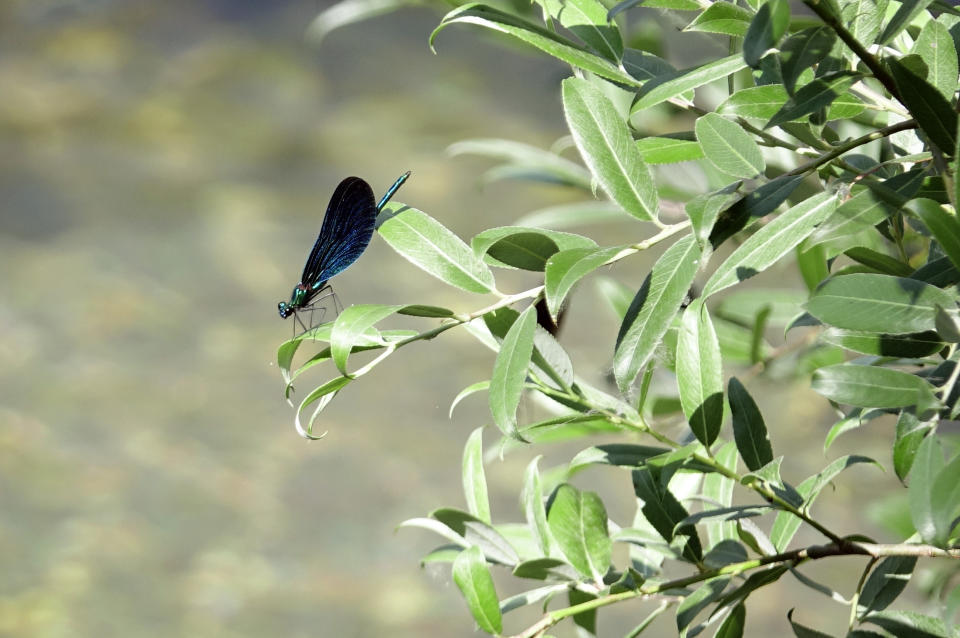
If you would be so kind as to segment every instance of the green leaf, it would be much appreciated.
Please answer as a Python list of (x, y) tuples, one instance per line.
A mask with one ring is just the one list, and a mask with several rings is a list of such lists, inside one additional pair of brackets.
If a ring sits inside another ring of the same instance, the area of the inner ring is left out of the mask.
[(643, 503), (641, 511), (645, 519), (665, 541), (671, 542), (677, 537), (684, 543), (682, 553), (689, 561), (700, 561), (702, 557), (702, 547), (695, 528), (691, 525), (677, 526), (690, 515), (677, 498), (657, 481), (649, 467), (632, 472), (634, 490), (637, 496)]
[(920, 445), (933, 427), (931, 423), (920, 421), (916, 415), (907, 411), (902, 411), (899, 416), (896, 429), (896, 437), (893, 449), (894, 468), (898, 478), (904, 483), (910, 472)]
[(544, 28), (492, 7), (474, 2), (455, 9), (446, 15), (430, 37), (431, 49), (438, 33), (449, 25), (459, 23), (479, 25), (511, 36), (572, 65), (600, 76), (630, 86), (640, 86), (639, 82), (621, 70), (613, 63), (584, 49), (575, 43)]
[(502, 631), (502, 618), (493, 581), (482, 552), (479, 547), (474, 546), (462, 551), (453, 564), (452, 572), (454, 581), (462, 593), (471, 613), (481, 629), (487, 633), (499, 635)]
[(543, 557), (522, 562), (517, 565), (512, 572), (514, 576), (520, 578), (540, 580), (551, 580), (572, 581), (577, 580), (577, 574), (570, 564), (559, 558)]
[(559, 390), (574, 384), (574, 374), (572, 361), (569, 355), (552, 335), (538, 324), (534, 334), (534, 350), (532, 356), (532, 362), (535, 367), (535, 371), (542, 379), (552, 381)]
[(854, 331), (835, 328), (830, 328), (821, 334), (821, 340), (826, 343), (864, 354), (877, 356), (903, 358), (921, 358), (935, 354), (945, 347), (945, 343), (934, 331), (897, 335), (892, 335)]
[(429, 305), (414, 304), (401, 307), (396, 314), (419, 317), (430, 318), (445, 318), (452, 317), (455, 313), (451, 310), (445, 308)]
[(521, 313), (504, 337), (494, 365), (489, 392), (489, 405), (494, 422), (505, 435), (517, 436), (516, 411), (522, 395), (524, 382), (533, 352), (533, 342), (536, 323), (535, 307), (531, 305)]
[(955, 308), (953, 296), (945, 291), (915, 279), (903, 278), (880, 274), (860, 273), (831, 278), (823, 284), (813, 295), (807, 305), (807, 311), (825, 324), (850, 330), (894, 334), (916, 333), (934, 329), (937, 306), (944, 308)]
[(937, 401), (928, 382), (918, 376), (897, 370), (863, 365), (840, 364), (820, 368), (813, 373), (812, 389), (836, 402), (857, 407), (896, 408), (900, 407), (917, 406), (921, 411), (937, 406)]
[(497, 241), (487, 249), (487, 254), (492, 260), (494, 265), (502, 264), (511, 267), (532, 271), (543, 271), (548, 258), (559, 250), (557, 244), (549, 237), (544, 234), (533, 232), (511, 234)]
[(746, 466), (752, 471), (756, 471), (769, 463), (773, 460), (772, 448), (766, 427), (759, 409), (746, 389), (736, 377), (731, 377), (728, 386), (728, 398), (732, 415), (734, 435), (738, 450)]
[(813, 67), (829, 55), (837, 39), (835, 32), (825, 25), (804, 29), (789, 36), (780, 48), (780, 66), (781, 76), (786, 93), (793, 94), (797, 80), (804, 71)]
[(857, 262), (882, 273), (897, 276), (908, 276), (914, 271), (909, 265), (890, 256), (873, 250), (869, 248), (857, 246), (844, 251), (844, 254)]
[(680, 137), (678, 133), (678, 137), (647, 137), (637, 141), (637, 147), (644, 161), (648, 164), (669, 164), (695, 160), (704, 157), (703, 149), (697, 141), (686, 136)]
[[(314, 424), (319, 414), (329, 403), (342, 388), (352, 381), (352, 377), (341, 376), (330, 380), (315, 389), (304, 398), (298, 407), (295, 418), (295, 426), (299, 434), (306, 439), (315, 440), (325, 437), (326, 431), (318, 437), (312, 434)], [(304, 428), (302, 421), (304, 410), (315, 402), (318, 403)]]
[(385, 219), (377, 229), (382, 238), (398, 253), (412, 263), (445, 283), (470, 292), (487, 293), (494, 291), (494, 278), (486, 264), (474, 255), (473, 251), (454, 234), (425, 213), (398, 203), (391, 203), (386, 206), (381, 214)]
[(886, 610), (869, 614), (864, 618), (864, 622), (876, 624), (897, 638), (954, 638), (957, 634), (952, 628), (948, 628), (941, 619), (908, 611)]
[(957, 455), (937, 474), (930, 492), (930, 498), (933, 510), (933, 519), (935, 530), (935, 535), (932, 541), (937, 546), (946, 547), (955, 523), (960, 505), (960, 455)]
[[(490, 228), (475, 236), (471, 241), (471, 246), (477, 257), (486, 254), (507, 265), (533, 270), (542, 271), (545, 261), (555, 252), (577, 248), (594, 248), (598, 245), (592, 239), (576, 234), (545, 229), (520, 226)], [(516, 264), (510, 260), (521, 262)]]
[(549, 601), (555, 595), (568, 589), (568, 583), (564, 582), (563, 583), (553, 584), (531, 590), (509, 597), (501, 602), (500, 609), (502, 614), (528, 605), (532, 605), (546, 599)]
[(538, 463), (541, 456), (536, 456), (528, 465), (524, 473), (523, 488), (521, 498), (526, 516), (527, 523), (540, 549), (544, 556), (549, 556), (551, 543), (545, 510), (541, 479), (538, 467)]
[(783, 124), (818, 111), (828, 106), (835, 100), (847, 91), (863, 75), (849, 71), (837, 71), (815, 79), (798, 90), (765, 125), (765, 129)]
[(947, 27), (937, 21), (931, 20), (924, 25), (912, 49), (912, 53), (920, 55), (928, 69), (927, 79), (948, 101), (952, 100), (958, 81), (958, 62), (957, 51), (952, 37)]
[[(820, 493), (839, 473), (855, 464), (866, 463), (871, 463), (882, 469), (877, 462), (867, 457), (851, 455), (838, 458), (817, 474), (806, 479), (797, 486), (796, 491), (803, 499), (802, 510), (808, 511)], [(801, 524), (801, 519), (787, 511), (780, 511), (775, 519), (770, 534), (770, 540), (779, 552), (785, 551)]]
[(697, 120), (695, 127), (697, 138), (707, 159), (720, 171), (738, 177), (750, 178), (765, 171), (765, 163), (759, 147), (750, 135), (745, 132), (739, 125), (715, 113), (708, 113)]
[(567, 483), (558, 486), (546, 517), (553, 536), (564, 555), (580, 574), (600, 583), (610, 566), (612, 545), (607, 528), (607, 513), (600, 498), (594, 492), (581, 492)]
[(507, 539), (495, 528), (467, 512), (452, 508), (441, 508), (432, 512), (431, 516), (462, 538), (462, 542), (469, 546), (479, 546), (488, 560), (505, 565), (513, 566), (519, 562), (519, 557), (516, 551)]
[(886, 44), (912, 22), (915, 17), (923, 11), (931, 4), (932, 0), (904, 0), (900, 5), (892, 19), (888, 22), (881, 35), (876, 39), (876, 43), (882, 45)]
[(677, 608), (676, 619), (678, 631), (683, 635), (685, 630), (699, 613), (722, 595), (732, 577), (724, 575), (706, 580), (691, 594), (685, 597)]
[[(573, 623), (578, 627), (578, 634), (582, 636), (596, 636), (596, 628), (597, 610), (594, 608), (572, 615)], [(568, 589), (568, 601), (570, 606), (576, 606), (594, 600), (599, 597), (596, 594), (585, 592), (575, 588)]]
[(906, 208), (920, 219), (928, 228), (954, 266), (960, 266), (960, 222), (956, 217), (935, 201), (921, 198), (909, 202)]
[(565, 116), (578, 150), (605, 192), (627, 212), (641, 220), (653, 220), (657, 218), (659, 201), (652, 175), (635, 145), (626, 123), (609, 99), (596, 87), (588, 81), (577, 78), (568, 78), (563, 81), (562, 91)]
[(686, 203), (685, 210), (691, 222), (697, 239), (701, 246), (705, 246), (715, 224), (721, 213), (729, 208), (744, 196), (739, 191), (742, 182), (738, 181), (719, 190), (696, 197)]
[(942, 447), (938, 437), (932, 435), (925, 437), (918, 447), (912, 469), (909, 476), (910, 480), (908, 493), (910, 506), (911, 517), (914, 527), (924, 541), (928, 543), (933, 542), (937, 535), (937, 516), (932, 497), (933, 486), (937, 477), (944, 465)]
[(743, 88), (732, 94), (717, 107), (717, 113), (724, 115), (730, 115), (749, 119), (768, 120), (781, 109), (789, 98), (784, 86), (777, 84), (770, 84)]
[(576, 282), (588, 274), (606, 263), (625, 248), (625, 246), (616, 246), (603, 248), (583, 248), (560, 251), (549, 258), (545, 267), (545, 292), (548, 308), (552, 316), (556, 319), (566, 297)]
[(746, 608), (742, 603), (738, 603), (733, 609), (715, 633), (713, 638), (742, 638), (745, 626), (746, 614)]
[(801, 202), (780, 215), (753, 235), (737, 248), (714, 272), (704, 287), (703, 296), (707, 297), (763, 271), (793, 249), (836, 209), (837, 199), (832, 193), (822, 192)]
[(751, 219), (765, 216), (774, 211), (790, 196), (803, 179), (803, 175), (793, 175), (785, 174), (761, 186), (748, 194), (720, 214), (712, 230), (709, 238), (712, 245), (715, 248), (744, 228)]
[(897, 60), (887, 57), (886, 62), (899, 90), (900, 98), (921, 129), (944, 154), (949, 155), (953, 153), (957, 145), (957, 113), (946, 98), (933, 86)]
[(571, 474), (591, 464), (600, 464), (627, 467), (643, 467), (647, 460), (670, 452), (669, 448), (631, 444), (605, 444), (587, 448), (578, 453), (568, 464), (568, 474)]
[[(887, 16), (888, 0), (845, 0), (842, 4), (841, 23), (846, 25), (853, 36), (861, 43), (874, 43)], [(852, 52), (847, 53), (848, 60), (853, 57)]]
[(908, 556), (891, 556), (880, 561), (870, 574), (863, 587), (857, 602), (857, 615), (862, 618), (867, 613), (885, 609), (898, 597), (905, 588), (916, 566), (917, 558)]
[(623, 44), (618, 27), (608, 22), (607, 9), (597, 0), (545, 0), (543, 4), (553, 18), (558, 19), (561, 25), (570, 31), (602, 56), (614, 62), (618, 61), (623, 53)]
[(472, 432), (464, 448), (462, 474), (463, 487), (468, 511), (473, 515), (487, 524), (491, 524), (491, 517), (483, 461), (482, 433), (483, 427), (479, 427)]
[(797, 264), (808, 290), (812, 293), (829, 275), (829, 266), (827, 262), (826, 250), (820, 245), (805, 246), (798, 246), (797, 251)]
[(867, 188), (855, 192), (852, 197), (839, 206), (834, 214), (820, 226), (810, 238), (810, 242), (814, 244), (856, 234), (874, 226), (884, 220), (893, 212), (893, 208), (875, 191)]
[(379, 321), (394, 313), (403, 306), (397, 305), (360, 304), (347, 307), (335, 320), (331, 333), (331, 352), (333, 361), (341, 374), (347, 375), (346, 365), (349, 354), (358, 339), (365, 336), (369, 328)]
[[(722, 506), (728, 506), (732, 503), (733, 489), (735, 484), (734, 480), (714, 471), (706, 474), (703, 480), (702, 492), (705, 497)], [(735, 524), (729, 520), (708, 522), (705, 526), (707, 542), (712, 554), (723, 541), (734, 541), (738, 538)], [(719, 449), (715, 454), (716, 461), (733, 472), (737, 472), (737, 450), (734, 442), (728, 442)]]
[(775, 47), (789, 26), (790, 18), (790, 9), (787, 0), (768, 0), (759, 9), (750, 24), (743, 41), (743, 55), (746, 62), (750, 67), (758, 68), (760, 60), (768, 50)]
[(737, 54), (696, 67), (676, 72), (646, 83), (640, 93), (640, 97), (632, 106), (631, 113), (635, 113), (680, 96), (691, 90), (724, 78), (743, 69), (747, 66), (741, 55)]
[(637, 375), (650, 359), (673, 320), (691, 285), (696, 274), (701, 253), (692, 235), (688, 235), (675, 243), (662, 255), (634, 299), (621, 326), (614, 355), (613, 365), (614, 373), (621, 391), (625, 391), (631, 386)]
[(690, 427), (697, 439), (708, 448), (715, 441), (719, 433), (723, 418), (723, 399), (722, 366), (719, 344), (709, 313), (700, 299), (687, 306), (682, 317), (678, 341), (676, 372), (681, 404)]
[(753, 16), (751, 12), (734, 4), (725, 2), (717, 2), (711, 4), (689, 24), (682, 30), (689, 31), (713, 33), (741, 37), (746, 34), (748, 27)]

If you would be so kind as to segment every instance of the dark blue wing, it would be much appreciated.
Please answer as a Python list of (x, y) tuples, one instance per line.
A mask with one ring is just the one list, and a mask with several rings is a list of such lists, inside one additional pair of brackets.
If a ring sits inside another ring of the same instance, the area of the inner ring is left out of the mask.
[(363, 253), (372, 238), (377, 212), (373, 191), (367, 182), (357, 177), (348, 177), (339, 184), (330, 200), (318, 237), (305, 265), (301, 283), (309, 287), (325, 281), (346, 269)]

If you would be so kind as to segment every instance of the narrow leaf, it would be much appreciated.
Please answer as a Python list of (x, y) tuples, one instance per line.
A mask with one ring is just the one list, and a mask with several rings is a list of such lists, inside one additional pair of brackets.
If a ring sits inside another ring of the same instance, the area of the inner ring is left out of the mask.
[(955, 266), (960, 266), (960, 224), (955, 215), (949, 212), (943, 207), (933, 200), (921, 198), (912, 201), (907, 205), (907, 209), (923, 221), (939, 244), (943, 251)]
[(605, 78), (630, 86), (640, 86), (639, 82), (621, 70), (611, 62), (586, 50), (577, 44), (542, 27), (495, 8), (481, 4), (467, 4), (448, 13), (430, 36), (431, 49), (438, 33), (449, 25), (460, 23), (479, 25), (511, 36), (525, 43), (535, 47), (565, 62)]
[(919, 445), (909, 477), (910, 481), (908, 490), (911, 516), (914, 527), (924, 541), (929, 543), (934, 541), (937, 535), (936, 513), (933, 502), (932, 493), (934, 483), (944, 465), (942, 447), (938, 437), (931, 435), (925, 438)]
[(918, 280), (879, 274), (861, 273), (832, 278), (823, 284), (813, 295), (807, 305), (807, 311), (825, 324), (845, 329), (892, 334), (902, 334), (920, 332), (934, 329), (937, 307), (946, 308), (955, 307), (953, 296), (943, 290)]
[(394, 313), (403, 306), (394, 305), (358, 304), (348, 307), (339, 315), (334, 323), (331, 333), (331, 352), (333, 361), (341, 374), (347, 375), (346, 365), (348, 357), (357, 339), (365, 335), (369, 328), (382, 319)]
[(886, 62), (893, 76), (900, 93), (900, 98), (916, 120), (921, 129), (944, 154), (949, 155), (953, 153), (957, 144), (957, 113), (946, 98), (933, 86), (897, 60), (888, 58)]
[(850, 71), (838, 71), (815, 79), (798, 90), (766, 124), (764, 128), (770, 128), (816, 112), (828, 106), (848, 89), (855, 82), (860, 79), (861, 75)]
[(623, 392), (631, 386), (637, 375), (654, 353), (661, 339), (669, 327), (688, 291), (697, 272), (700, 250), (692, 235), (688, 235), (675, 243), (660, 257), (646, 281), (637, 294), (621, 326), (613, 361), (614, 373), (620, 388)]
[(471, 613), (481, 629), (487, 633), (499, 635), (502, 631), (502, 618), (494, 585), (482, 551), (476, 545), (461, 552), (453, 564), (453, 578), (464, 598)]
[(681, 404), (690, 427), (697, 439), (707, 447), (712, 445), (719, 433), (723, 417), (722, 365), (719, 344), (709, 313), (700, 299), (687, 307), (682, 317), (678, 341), (676, 371)]
[(552, 17), (559, 20), (560, 24), (571, 32), (602, 56), (614, 62), (618, 61), (623, 53), (623, 44), (618, 26), (608, 21), (607, 10), (598, 0), (545, 0), (544, 5)]
[(562, 91), (565, 115), (576, 145), (584, 159), (605, 192), (627, 212), (641, 220), (653, 220), (657, 218), (659, 203), (656, 187), (651, 173), (633, 142), (627, 124), (607, 97), (591, 83), (578, 78), (564, 79)]
[(773, 460), (772, 448), (766, 427), (759, 409), (746, 389), (736, 377), (731, 377), (728, 386), (728, 399), (731, 409), (734, 434), (738, 450), (746, 466), (752, 471), (758, 470)]
[(726, 77), (741, 70), (747, 66), (741, 55), (737, 54), (696, 67), (667, 75), (645, 84), (638, 99), (631, 108), (631, 112), (635, 113), (680, 96), (686, 92), (712, 82)]
[(482, 427), (473, 430), (464, 448), (462, 474), (463, 487), (468, 511), (479, 519), (491, 525), (491, 519), (485, 474), (483, 466)]
[(836, 209), (837, 199), (832, 193), (822, 192), (801, 202), (779, 216), (754, 234), (735, 250), (714, 272), (704, 287), (703, 296), (707, 297), (763, 271), (793, 249)]
[(916, 406), (922, 411), (938, 405), (929, 383), (920, 377), (898, 370), (862, 365), (840, 364), (819, 368), (813, 375), (812, 388), (819, 393), (836, 402), (857, 407), (878, 408), (892, 408)]
[(489, 405), (494, 422), (505, 435), (517, 436), (516, 412), (523, 390), (523, 383), (526, 377), (533, 350), (533, 341), (536, 324), (535, 308), (531, 305), (521, 313), (504, 337), (494, 365), (489, 392)]
[(732, 176), (749, 178), (763, 172), (765, 168), (765, 163), (759, 147), (753, 139), (737, 124), (715, 113), (708, 113), (697, 120), (695, 127), (697, 138), (707, 159), (719, 170)]
[(601, 248), (580, 248), (560, 251), (549, 258), (545, 267), (545, 292), (548, 308), (552, 316), (556, 318), (566, 297), (576, 282), (588, 274), (606, 263), (625, 248), (624, 246)]
[(556, 489), (547, 517), (548, 523), (553, 536), (564, 555), (580, 574), (600, 583), (610, 566), (612, 545), (607, 529), (607, 515), (602, 502), (597, 495), (591, 492), (581, 492), (569, 484), (563, 484)]
[(540, 549), (544, 556), (549, 556), (551, 544), (545, 509), (538, 463), (541, 456), (537, 456), (528, 465), (524, 474), (523, 489), (521, 497), (528, 525)]
[(494, 278), (486, 264), (474, 255), (473, 251), (455, 235), (434, 219), (422, 212), (397, 203), (387, 204), (380, 216), (387, 216), (378, 228), (378, 232), (395, 251), (415, 265), (448, 284), (474, 293), (488, 293), (494, 291)]

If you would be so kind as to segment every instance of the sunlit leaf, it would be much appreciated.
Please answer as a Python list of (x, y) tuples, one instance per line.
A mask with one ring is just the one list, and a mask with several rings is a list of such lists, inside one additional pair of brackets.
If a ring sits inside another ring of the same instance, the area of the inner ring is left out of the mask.
[(657, 218), (659, 201), (652, 175), (635, 144), (625, 121), (610, 101), (597, 87), (585, 80), (577, 78), (569, 78), (563, 81), (562, 91), (565, 116), (577, 147), (596, 178), (606, 193), (626, 211), (641, 220), (652, 220)]
[(658, 259), (646, 281), (637, 293), (621, 325), (614, 356), (613, 368), (618, 385), (623, 392), (630, 387), (638, 374), (653, 354), (670, 325), (686, 295), (697, 271), (700, 250), (692, 235), (688, 235), (675, 243)]
[(502, 618), (493, 581), (483, 554), (479, 547), (474, 546), (462, 551), (453, 564), (453, 579), (466, 601), (471, 613), (481, 629), (491, 634), (500, 634), (502, 630)]
[(378, 232), (390, 246), (402, 256), (428, 273), (450, 285), (475, 293), (488, 293), (494, 291), (494, 278), (487, 265), (474, 255), (473, 251), (454, 234), (425, 213), (398, 203), (387, 204), (381, 216), (387, 216), (378, 228)]

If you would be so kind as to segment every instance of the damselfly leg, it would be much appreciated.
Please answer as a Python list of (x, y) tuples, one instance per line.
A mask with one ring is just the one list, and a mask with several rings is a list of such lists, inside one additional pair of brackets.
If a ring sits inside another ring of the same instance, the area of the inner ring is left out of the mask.
[[(334, 320), (343, 309), (339, 299), (332, 287), (328, 285), (321, 289), (318, 296), (308, 304), (303, 306), (294, 313), (295, 318), (294, 327), (294, 336), (310, 331), (324, 323), (324, 319), (332, 301)], [(303, 329), (298, 333), (297, 324)], [(306, 316), (307, 322), (303, 321)]]

